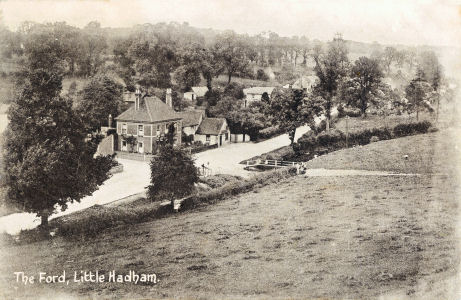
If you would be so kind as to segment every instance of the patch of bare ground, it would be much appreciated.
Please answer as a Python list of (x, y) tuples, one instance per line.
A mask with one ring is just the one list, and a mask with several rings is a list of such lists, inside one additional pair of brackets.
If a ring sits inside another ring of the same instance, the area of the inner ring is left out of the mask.
[[(28, 245), (3, 247), (0, 282), (5, 288), (0, 288), (4, 298), (27, 296), (34, 299), (41, 295), (61, 295), (81, 297), (128, 298), (144, 297), (149, 298), (300, 298), (355, 299), (397, 295), (417, 299), (429, 292), (441, 299), (451, 298), (453, 291), (446, 285), (435, 285), (456, 276), (460, 264), (456, 229), (458, 213), (457, 191), (458, 180), (454, 173), (447, 176), (435, 176), (427, 173), (420, 176), (384, 176), (297, 177), (222, 201), (214, 205), (146, 223), (121, 227), (102, 232), (97, 238), (76, 242), (58, 238)], [(13, 272), (22, 270), (34, 275), (41, 271), (59, 275), (64, 268), (67, 272), (83, 270), (126, 273), (130, 270), (157, 274), (160, 281), (157, 285), (140, 285), (115, 283), (54, 285), (22, 285), (15, 282)], [(446, 147), (440, 147), (431, 142), (437, 138), (437, 134), (419, 136), (411, 142), (418, 148), (433, 147), (431, 163), (436, 167), (426, 169), (440, 174), (450, 161), (445, 153)], [(372, 151), (377, 143), (361, 148), (363, 152)], [(422, 171), (400, 168), (407, 173)], [(387, 153), (391, 153), (396, 150), (389, 145)], [(403, 144), (405, 139), (397, 139), (397, 143)]]

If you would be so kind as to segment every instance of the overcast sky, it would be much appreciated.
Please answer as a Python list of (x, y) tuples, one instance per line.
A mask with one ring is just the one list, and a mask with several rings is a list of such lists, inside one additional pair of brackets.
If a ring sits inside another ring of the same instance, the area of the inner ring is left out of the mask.
[(330, 40), (336, 32), (341, 32), (345, 39), (368, 42), (377, 41), (382, 44), (437, 45), (460, 46), (461, 34), (461, 0), (342, 0), (303, 0), (167, 0), (91, 0), (48, 1), (0, 0), (3, 22), (13, 30), (25, 20), (40, 22), (51, 21), (65, 21), (69, 24), (82, 27), (92, 20), (97, 20), (105, 27), (125, 27), (141, 23), (153, 23), (165, 21), (187, 22), (192, 26), (219, 29), (232, 29), (240, 33), (254, 34), (265, 31), (274, 31), (283, 36), (304, 35), (311, 39)]

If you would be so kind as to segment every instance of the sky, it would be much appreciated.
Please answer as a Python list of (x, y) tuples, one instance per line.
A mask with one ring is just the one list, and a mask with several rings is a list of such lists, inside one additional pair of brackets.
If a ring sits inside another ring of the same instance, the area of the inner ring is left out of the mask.
[(104, 27), (127, 27), (137, 24), (175, 21), (180, 23), (187, 22), (192, 26), (222, 30), (231, 29), (239, 33), (255, 34), (266, 31), (273, 31), (282, 36), (305, 35), (310, 39), (329, 40), (338, 32), (343, 34), (344, 39), (366, 42), (376, 41), (383, 44), (426, 45), (437, 45), (460, 46), (461, 34), (461, 0), (315, 0), (173, 0), (70, 0), (66, 1), (48, 0), (27, 1), (23, 0), (0, 0), (0, 7), (3, 23), (14, 30), (23, 21), (47, 22), (64, 21), (71, 25), (82, 27), (91, 21), (96, 20)]

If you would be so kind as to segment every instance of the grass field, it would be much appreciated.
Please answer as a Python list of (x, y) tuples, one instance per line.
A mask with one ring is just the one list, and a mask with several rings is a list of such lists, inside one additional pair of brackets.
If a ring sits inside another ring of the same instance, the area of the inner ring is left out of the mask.
[[(417, 176), (393, 176), (299, 177), (228, 199), (217, 204), (150, 222), (103, 231), (99, 236), (83, 241), (66, 240), (59, 238), (22, 246), (3, 246), (0, 282), (5, 288), (0, 288), (5, 298), (23, 296), (35, 299), (40, 295), (73, 296), (120, 298), (148, 297), (153, 298), (255, 298), (266, 299), (272, 297), (289, 298), (372, 298), (380, 296), (391, 299), (410, 297), (414, 299), (447, 299), (457, 288), (452, 284), (460, 264), (456, 229), (458, 213), (457, 188), (459, 176), (447, 166), (457, 163), (459, 152), (454, 150), (455, 143), (453, 131), (442, 131), (437, 133), (380, 142), (360, 148), (364, 157), (373, 156), (377, 146), (381, 149), (380, 157), (393, 157), (397, 144), (404, 153), (413, 153), (417, 149), (433, 148), (422, 156), (432, 167), (416, 169), (412, 163), (403, 168), (397, 160), (388, 159), (387, 168), (408, 173), (424, 173)], [(106, 274), (111, 270), (126, 274), (131, 270), (142, 273), (156, 273), (160, 281), (157, 285), (143, 285), (107, 283), (95, 284), (37, 284), (25, 286), (14, 282), (13, 271), (26, 271), (29, 275), (41, 272), (60, 275), (62, 270), (71, 271), (88, 270), (99, 271)], [(325, 161), (337, 161), (342, 157), (330, 158), (331, 154), (324, 157)], [(444, 177), (426, 172), (445, 173)], [(354, 168), (364, 168), (358, 161)]]

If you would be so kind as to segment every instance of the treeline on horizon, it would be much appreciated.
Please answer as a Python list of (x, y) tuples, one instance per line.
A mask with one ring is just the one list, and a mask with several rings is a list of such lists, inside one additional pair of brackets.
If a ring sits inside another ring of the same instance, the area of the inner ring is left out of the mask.
[[(130, 28), (104, 28), (94, 20), (82, 28), (71, 26), (64, 22), (44, 23), (23, 22), (15, 32), (0, 26), (0, 56), (2, 61), (12, 67), (10, 72), (3, 67), (2, 76), (7, 76), (16, 70), (15, 66), (21, 66), (28, 57), (37, 57), (38, 67), (51, 67), (68, 77), (91, 77), (99, 73), (107, 73), (112, 72), (122, 79), (127, 90), (133, 91), (136, 84), (141, 85), (147, 91), (151, 88), (166, 88), (175, 83), (177, 90), (183, 92), (200, 83), (202, 77), (211, 90), (213, 80), (220, 75), (226, 75), (229, 84), (234, 77), (254, 79), (265, 81), (271, 80), (273, 84), (283, 84), (293, 81), (303, 75), (314, 74), (313, 68), (315, 64), (312, 57), (321, 49), (326, 49), (330, 42), (324, 42), (304, 36), (283, 37), (273, 32), (267, 32), (255, 35), (239, 34), (232, 31), (221, 31), (195, 28), (185, 23), (164, 23), (136, 25)], [(413, 71), (420, 53), (431, 49), (427, 47), (384, 46), (377, 43), (368, 44), (344, 40), (349, 55), (360, 56), (366, 55), (379, 60), (383, 69), (389, 74), (391, 65)]]

